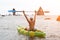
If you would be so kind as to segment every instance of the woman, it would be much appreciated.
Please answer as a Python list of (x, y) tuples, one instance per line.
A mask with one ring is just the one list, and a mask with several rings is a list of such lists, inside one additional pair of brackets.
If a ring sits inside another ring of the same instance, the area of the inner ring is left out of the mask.
[(35, 13), (34, 18), (30, 18), (29, 20), (25, 13), (25, 11), (23, 11), (23, 13), (26, 19), (29, 24), (29, 29), (30, 31), (34, 31), (35, 22), (36, 20), (36, 16), (37, 12), (35, 10)]

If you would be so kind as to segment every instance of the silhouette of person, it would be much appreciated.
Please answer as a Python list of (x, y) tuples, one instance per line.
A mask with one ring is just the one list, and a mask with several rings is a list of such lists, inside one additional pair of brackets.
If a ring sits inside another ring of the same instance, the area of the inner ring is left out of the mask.
[(23, 11), (23, 13), (26, 19), (29, 24), (29, 29), (30, 31), (34, 31), (35, 22), (36, 20), (36, 16), (37, 12), (35, 10), (35, 13), (34, 18), (30, 18), (29, 20), (25, 13), (25, 11)]
[(15, 9), (13, 7), (13, 12), (14, 10), (13, 15), (15, 15)]

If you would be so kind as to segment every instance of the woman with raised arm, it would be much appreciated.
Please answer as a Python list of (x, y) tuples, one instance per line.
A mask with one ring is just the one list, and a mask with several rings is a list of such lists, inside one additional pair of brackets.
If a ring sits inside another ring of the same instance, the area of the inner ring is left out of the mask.
[(37, 12), (35, 11), (34, 19), (32, 18), (28, 19), (28, 18), (25, 13), (25, 11), (23, 11), (23, 13), (25, 17), (29, 24), (29, 29), (30, 31), (34, 31), (35, 22), (36, 20), (36, 16)]

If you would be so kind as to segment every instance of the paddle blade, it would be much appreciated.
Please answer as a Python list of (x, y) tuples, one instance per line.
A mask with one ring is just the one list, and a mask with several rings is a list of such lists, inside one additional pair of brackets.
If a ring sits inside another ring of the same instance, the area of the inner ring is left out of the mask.
[(45, 13), (49, 13), (49, 11), (44, 11)]
[(16, 10), (8, 10), (8, 12), (16, 12)]

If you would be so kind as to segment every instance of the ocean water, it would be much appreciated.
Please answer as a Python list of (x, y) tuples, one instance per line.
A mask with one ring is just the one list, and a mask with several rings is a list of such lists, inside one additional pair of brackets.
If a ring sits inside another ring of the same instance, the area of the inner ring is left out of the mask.
[[(39, 38), (37, 37), (31, 38), (27, 36), (21, 35), (18, 34), (17, 29), (18, 25), (25, 26), (23, 27), (28, 27), (28, 24), (24, 16), (3, 16), (5, 17), (1, 16), (0, 17), (0, 40), (60, 40), (60, 22), (55, 20), (57, 19), (57, 15), (47, 15), (43, 16), (37, 16), (36, 21), (36, 23), (35, 28), (43, 31), (46, 33), (46, 38)], [(52, 18), (49, 20), (45, 20), (45, 18)]]

